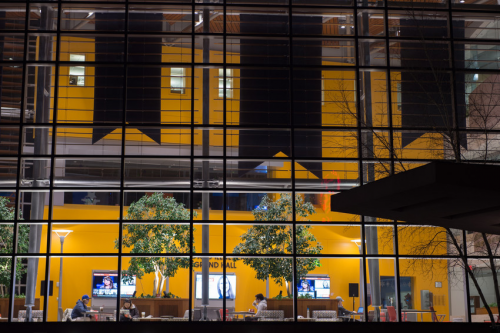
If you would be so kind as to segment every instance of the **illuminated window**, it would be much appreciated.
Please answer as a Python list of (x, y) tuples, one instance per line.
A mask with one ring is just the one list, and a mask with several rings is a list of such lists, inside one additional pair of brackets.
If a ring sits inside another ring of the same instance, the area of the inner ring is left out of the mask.
[[(85, 84), (85, 67), (83, 66), (71, 66), (69, 69), (69, 85), (82, 86), (86, 85)], [(70, 55), (70, 61), (77, 61), (81, 62), (85, 61), (85, 55), (71, 54)]]
[[(232, 98), (233, 96), (232, 91), (233, 93), (233, 85), (232, 87), (233, 81), (233, 70), (231, 69), (226, 69), (226, 97), (228, 98)], [(219, 97), (223, 98), (224, 96), (224, 80), (223, 69), (219, 69)]]
[(171, 93), (185, 94), (185, 68), (171, 68), (170, 82), (171, 90), (170, 88)]

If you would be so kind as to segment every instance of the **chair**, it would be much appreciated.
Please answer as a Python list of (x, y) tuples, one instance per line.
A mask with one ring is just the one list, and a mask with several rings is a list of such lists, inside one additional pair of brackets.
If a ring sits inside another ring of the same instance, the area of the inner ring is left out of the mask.
[(432, 305), (430, 308), (432, 316), (432, 321), (435, 322), (443, 322), (444, 319), (446, 315), (444, 314), (436, 314), (436, 313), (434, 309)]
[[(37, 320), (42, 321), (43, 319), (43, 310), (32, 310), (32, 318), (37, 318)], [(18, 315), (18, 322), (24, 322), (26, 319), (26, 310), (19, 310)]]
[[(229, 309), (226, 309), (226, 321), (231, 321), (231, 318), (229, 316)], [(222, 321), (223, 315), (223, 309), (219, 309), (219, 320)]]
[[(390, 322), (397, 322), (397, 316), (396, 311), (394, 306), (387, 306), (387, 310), (388, 320)], [(386, 316), (386, 320), (387, 322), (387, 318)]]
[(262, 310), (260, 316), (258, 317), (258, 321), (284, 321), (284, 310)]
[(313, 310), (312, 315), (312, 317), (316, 319), (316, 321), (335, 321), (337, 317), (337, 315), (336, 311), (332, 310)]
[(66, 322), (68, 321), (70, 322), (74, 320), (71, 318), (72, 310), (74, 309), (70, 308), (67, 308), (64, 312), (62, 318), (62, 322)]

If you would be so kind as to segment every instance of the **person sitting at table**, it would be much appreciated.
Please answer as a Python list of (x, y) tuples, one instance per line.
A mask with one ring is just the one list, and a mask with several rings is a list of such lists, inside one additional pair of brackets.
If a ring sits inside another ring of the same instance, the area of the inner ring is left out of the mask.
[(254, 317), (245, 317), (245, 321), (258, 321), (258, 317), (262, 316), (262, 311), (267, 309), (267, 302), (263, 295), (263, 294), (260, 293), (254, 296), (257, 298), (253, 301), (252, 305), (257, 308), (257, 311)]
[(339, 296), (335, 298), (338, 302), (338, 317), (342, 318), (343, 321), (349, 321), (350, 319), (350, 314), (354, 313), (348, 310), (343, 307), (343, 302), (344, 300)]
[(132, 321), (133, 318), (139, 318), (139, 311), (131, 301), (130, 299), (126, 298), (124, 300), (123, 308), (122, 306), (121, 310), (127, 310), (130, 312), (124, 311), (125, 313), (122, 313), (122, 311), (120, 311), (120, 321)]
[(80, 301), (79, 299), (72, 311), (71, 316), (72, 320), (81, 317), (87, 317), (92, 318), (92, 315), (86, 313), (89, 311), (87, 305), (90, 301), (90, 297), (87, 295), (83, 295)]

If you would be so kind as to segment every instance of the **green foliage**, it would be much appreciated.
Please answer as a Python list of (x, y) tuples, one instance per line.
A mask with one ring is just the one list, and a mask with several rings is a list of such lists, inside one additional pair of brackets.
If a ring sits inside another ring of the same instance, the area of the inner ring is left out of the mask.
[[(9, 254), (13, 252), (14, 240), (14, 230), (13, 224), (0, 224), (0, 254)], [(9, 258), (0, 258), (0, 285), (5, 285), (8, 291), (10, 289), (12, 260)], [(29, 225), (19, 225), (18, 232), (18, 253), (27, 253), (29, 244)], [(9, 206), (10, 200), (6, 197), (0, 197), (0, 221), (13, 221), (15, 216), (14, 208)], [(24, 275), (27, 270), (25, 266), (19, 260), (16, 266), (16, 274), (20, 276)]]
[[(131, 248), (130, 254), (166, 254), (189, 253), (190, 226), (185, 224), (126, 224), (124, 228), (122, 243), (123, 247)], [(182, 221), (190, 219), (190, 211), (181, 203), (177, 203), (173, 197), (164, 197), (162, 193), (155, 193), (150, 196), (146, 195), (130, 205), (125, 220), (140, 221)], [(139, 280), (146, 274), (153, 273), (163, 281), (168, 277), (173, 277), (180, 268), (189, 268), (189, 258), (163, 257), (135, 257), (130, 259), (130, 265), (127, 270), (123, 271), (123, 280), (131, 279), (134, 274)], [(118, 248), (118, 240), (115, 240), (115, 248)]]
[(142, 292), (141, 295), (137, 298), (156, 298), (155, 296), (149, 295), (150, 294), (144, 295)]
[(301, 299), (312, 299), (313, 297), (311, 295), (307, 294), (302, 294), (304, 295), (300, 295), (296, 298)]
[(181, 298), (177, 296), (170, 292), (166, 294), (165, 298)]
[(281, 300), (284, 299), (293, 299), (293, 295), (282, 296), (284, 295), (281, 294), (276, 295), (278, 296), (273, 297), (273, 299)]
[[(238, 254), (258, 254), (275, 255), (291, 254), (293, 250), (293, 228), (287, 225), (269, 225), (256, 225), (250, 228), (241, 237), (241, 242), (234, 248), (233, 253)], [(251, 257), (242, 259), (244, 264), (250, 266), (256, 273), (256, 279), (265, 280), (269, 277), (273, 279), (276, 284), (283, 285), (283, 280), (287, 282), (293, 281), (293, 267), (291, 258), (262, 258)], [(292, 221), (292, 202), (290, 194), (283, 194), (274, 202), (266, 195), (256, 209), (252, 211), (256, 221)], [(296, 229), (296, 250), (298, 254), (312, 255), (319, 254), (323, 247), (318, 243), (314, 245), (316, 239), (310, 231), (310, 226), (298, 225)], [(305, 277), (308, 272), (321, 265), (318, 259), (310, 258), (299, 258), (296, 265), (298, 278)], [(295, 202), (295, 213), (304, 220), (316, 211), (312, 204), (304, 201), (300, 195), (296, 195)]]

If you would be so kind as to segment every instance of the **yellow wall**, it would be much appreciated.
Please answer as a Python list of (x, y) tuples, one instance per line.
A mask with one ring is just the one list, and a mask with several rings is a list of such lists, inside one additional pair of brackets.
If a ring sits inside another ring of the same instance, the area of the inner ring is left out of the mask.
[[(112, 255), (117, 253), (113, 243), (118, 237), (118, 224), (62, 224), (54, 223), (52, 229), (70, 229), (74, 231), (65, 240), (64, 253), (86, 253), (83, 257), (64, 258), (62, 309), (73, 307), (82, 294), (91, 294), (92, 270), (118, 270), (118, 260)], [(339, 296), (346, 300), (345, 307), (352, 308), (352, 298), (348, 298), (348, 284), (359, 282), (360, 259), (332, 258), (321, 259), (321, 266), (310, 272), (310, 274), (327, 274), (331, 279), (331, 293), (333, 298)], [(323, 247), (322, 254), (346, 254), (359, 255), (358, 248), (352, 240), (360, 238), (360, 227), (314, 225), (311, 231)], [(237, 277), (236, 300), (236, 309), (241, 311), (250, 309), (255, 293), (265, 293), (267, 283), (255, 280), (255, 272), (241, 261), (237, 261), (234, 268), (227, 268), (228, 273), (235, 272)], [(442, 283), (442, 288), (435, 288), (433, 280), (415, 270), (411, 275), (400, 274), (406, 276), (412, 276), (414, 304), (418, 309), (420, 302), (420, 290), (424, 289), (433, 292), (435, 296), (445, 294), (448, 289), (446, 262), (442, 260), (438, 269), (434, 266), (434, 274)], [(88, 220), (107, 218), (116, 214), (118, 208), (113, 206), (66, 205), (54, 208), (54, 216), (61, 218), (82, 215)], [(184, 298), (189, 297), (189, 273), (187, 269), (183, 269), (174, 277), (169, 280), (170, 292)], [(250, 225), (228, 225), (226, 230), (227, 254), (231, 254), (233, 249), (240, 241), (240, 237)], [(222, 253), (222, 225), (210, 226), (210, 253)], [(152, 294), (154, 276), (150, 273), (137, 283), (137, 294)], [(380, 276), (394, 276), (394, 259), (381, 259), (380, 264)], [(57, 299), (58, 289), (54, 284), (54, 294), (49, 301), (49, 320), (57, 320)], [(50, 262), (50, 279), (57, 283), (59, 279), (59, 266), (60, 258), (55, 257)], [(201, 225), (195, 224), (194, 240), (197, 254), (201, 252)], [(270, 286), (270, 298), (278, 295), (281, 289), (286, 296), (285, 285), (281, 286), (271, 281)], [(44, 262), (40, 262), (36, 294), (39, 295), (40, 281), (44, 280), (45, 268)], [(60, 252), (60, 241), (53, 235), (51, 243), (51, 252), (56, 255)], [(435, 304), (436, 311), (448, 315), (448, 297), (444, 297), (444, 305)], [(211, 262), (219, 262), (219, 268), (212, 268), (210, 272), (222, 272), (221, 260), (212, 257)], [(109, 253), (111, 257), (88, 257), (93, 253)], [(247, 220), (252, 220), (251, 214), (244, 212), (235, 212)], [(379, 244), (380, 254), (392, 254), (391, 250), (383, 251), (381, 239)], [(403, 272), (407, 264), (405, 260), (400, 261), (400, 271)], [(332, 213), (325, 213), (318, 207), (319, 216), (327, 216)], [(127, 259), (123, 258), (122, 269), (127, 269)], [(217, 217), (221, 212), (212, 211), (211, 216)], [(41, 247), (43, 253), (47, 243), (42, 242)], [(195, 272), (200, 272), (201, 268), (194, 268), (193, 277)], [(41, 238), (46, 239), (46, 227)], [(360, 300), (356, 297), (355, 301), (359, 306)], [(194, 258), (198, 263), (202, 259)], [(382, 234), (381, 227), (378, 234)]]

